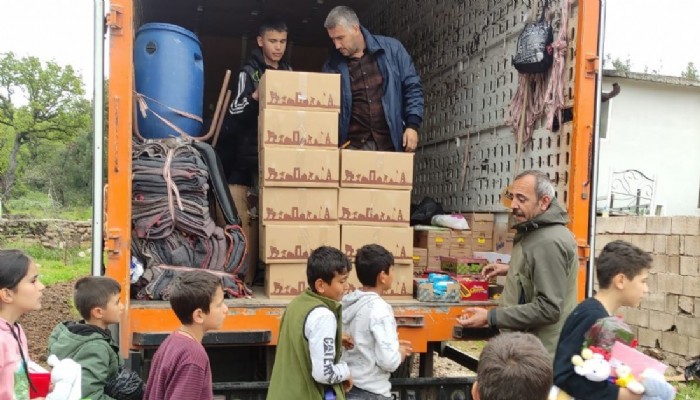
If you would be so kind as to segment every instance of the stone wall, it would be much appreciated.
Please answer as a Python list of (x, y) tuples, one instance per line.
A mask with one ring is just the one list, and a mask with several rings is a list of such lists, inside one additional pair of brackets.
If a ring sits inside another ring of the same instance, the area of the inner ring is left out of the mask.
[(654, 261), (649, 280), (649, 294), (638, 308), (626, 308), (621, 310), (624, 320), (633, 327), (639, 341), (640, 349), (649, 351), (663, 357), (664, 362), (672, 366), (685, 366), (688, 360), (700, 354), (700, 217), (599, 217), (597, 221), (595, 250), (597, 255), (607, 242), (620, 239), (628, 241), (653, 254)]
[(48, 248), (79, 247), (88, 247), (92, 239), (92, 221), (68, 221), (64, 220), (0, 219), (0, 238), (3, 242), (8, 241), (21, 240), (39, 243)]

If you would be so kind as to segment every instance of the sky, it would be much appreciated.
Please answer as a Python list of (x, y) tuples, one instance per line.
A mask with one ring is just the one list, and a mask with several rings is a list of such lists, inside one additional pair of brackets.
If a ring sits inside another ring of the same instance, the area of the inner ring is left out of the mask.
[[(690, 60), (700, 67), (700, 46), (694, 45), (700, 11), (700, 0), (607, 0), (607, 17), (604, 52), (622, 60), (630, 59), (633, 71), (643, 72), (645, 67), (650, 71), (658, 70), (661, 74), (679, 76)], [(93, 0), (0, 0), (0, 14), (2, 18), (0, 25), (0, 53), (11, 51), (20, 56), (34, 55), (43, 60), (53, 60), (62, 65), (70, 64), (83, 76), (88, 97), (92, 97), (93, 41)]]

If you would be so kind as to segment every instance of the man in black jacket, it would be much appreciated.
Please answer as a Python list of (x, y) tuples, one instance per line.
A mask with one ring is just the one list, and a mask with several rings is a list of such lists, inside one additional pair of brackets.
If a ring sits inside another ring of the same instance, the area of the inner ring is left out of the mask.
[(257, 223), (251, 220), (250, 210), (257, 209), (257, 204), (249, 204), (248, 198), (257, 198), (255, 190), (258, 170), (258, 116), (259, 112), (258, 93), (258, 86), (263, 75), (267, 69), (291, 70), (290, 64), (283, 60), (287, 43), (287, 25), (279, 18), (268, 18), (260, 26), (257, 38), (258, 48), (254, 49), (240, 71), (234, 96), (224, 120), (221, 135), (216, 148), (229, 184), (230, 191), (237, 210), (241, 219), (242, 227), (248, 239), (248, 252), (251, 263), (245, 283), (250, 283), (255, 275), (257, 256)]

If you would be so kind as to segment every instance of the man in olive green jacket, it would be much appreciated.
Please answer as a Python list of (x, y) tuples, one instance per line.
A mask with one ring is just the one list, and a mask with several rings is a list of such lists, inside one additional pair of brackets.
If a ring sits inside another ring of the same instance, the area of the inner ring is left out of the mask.
[(530, 332), (537, 336), (551, 355), (555, 352), (562, 325), (577, 303), (577, 287), (578, 267), (577, 244), (572, 234), (566, 227), (569, 215), (557, 202), (554, 189), (547, 175), (539, 171), (525, 171), (517, 176), (510, 189), (511, 208), (516, 223), (513, 228), (517, 229), (510, 264), (490, 264), (484, 268), (483, 273), (487, 278), (505, 274), (506, 280), (498, 308), (488, 310), (481, 308), (469, 308), (459, 321), (461, 325), (468, 328), (487, 327), (496, 330), (514, 330)]

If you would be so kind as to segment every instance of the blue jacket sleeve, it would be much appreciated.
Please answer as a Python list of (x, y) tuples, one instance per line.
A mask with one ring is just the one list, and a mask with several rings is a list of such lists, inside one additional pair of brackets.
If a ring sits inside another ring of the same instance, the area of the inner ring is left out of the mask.
[(393, 47), (394, 57), (397, 61), (401, 81), (402, 91), (403, 117), (408, 127), (419, 128), (422, 122), (424, 113), (424, 99), (421, 81), (410, 56), (403, 45), (397, 40)]

